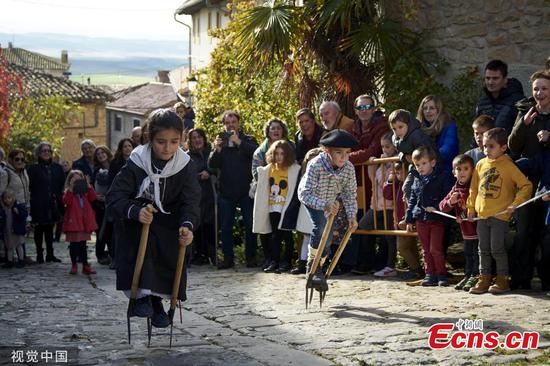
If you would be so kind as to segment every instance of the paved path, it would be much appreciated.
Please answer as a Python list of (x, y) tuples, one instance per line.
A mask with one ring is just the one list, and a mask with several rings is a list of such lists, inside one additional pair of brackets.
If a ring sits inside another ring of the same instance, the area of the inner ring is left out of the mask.
[[(146, 347), (146, 328), (144, 319), (132, 318), (133, 342), (127, 345), (126, 318), (127, 299), (114, 289), (115, 272), (92, 262), (99, 273), (93, 276), (69, 275), (68, 252), (65, 244), (56, 244), (56, 251), (65, 263), (29, 266), (24, 269), (0, 270), (0, 364), (11, 362), (11, 350), (69, 350), (69, 360), (84, 365), (298, 365), (443, 364), (452, 365), (520, 362), (543, 364), (550, 363), (550, 299), (541, 292), (527, 291), (499, 296), (488, 295), (474, 296), (448, 288), (411, 288), (396, 280), (377, 280), (370, 276), (358, 277), (345, 276), (330, 280), (330, 288), (322, 310), (316, 301), (308, 311), (304, 307), (304, 279), (299, 276), (268, 274), (246, 269), (218, 271), (210, 267), (192, 267), (189, 280), (188, 301), (183, 312), (183, 325), (176, 314), (173, 349), (168, 348), (168, 330), (154, 330), (151, 349)], [(485, 330), (496, 330), (503, 334), (512, 331), (538, 331), (543, 336), (537, 351), (482, 351), (430, 350), (426, 332), (432, 324), (439, 322), (456, 322), (459, 318), (483, 319)]]

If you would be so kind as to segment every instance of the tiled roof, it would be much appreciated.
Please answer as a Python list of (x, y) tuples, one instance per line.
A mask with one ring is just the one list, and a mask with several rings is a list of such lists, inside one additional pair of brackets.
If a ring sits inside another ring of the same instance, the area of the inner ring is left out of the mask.
[(2, 53), (8, 62), (21, 66), (33, 69), (42, 70), (54, 70), (65, 71), (69, 69), (70, 65), (61, 63), (60, 61), (55, 58), (47, 56), (20, 48), (9, 47), (7, 48), (2, 48)]
[(110, 109), (133, 113), (145, 116), (157, 108), (170, 107), (178, 101), (177, 96), (171, 85), (167, 83), (152, 82), (132, 87), (117, 92), (111, 95), (116, 100), (107, 104), (107, 108)]
[(41, 98), (55, 96), (60, 96), (69, 98), (74, 101), (79, 102), (87, 102), (108, 101), (112, 98), (106, 93), (98, 88), (87, 86), (45, 73), (11, 63), (8, 63), (8, 70), (12, 73), (16, 73), (22, 77), (25, 95), (32, 98)]
[(199, 11), (203, 8), (216, 8), (221, 9), (219, 8), (225, 7), (225, 2), (221, 0), (184, 0), (184, 2), (176, 9), (175, 14), (179, 15), (184, 14), (192, 15)]

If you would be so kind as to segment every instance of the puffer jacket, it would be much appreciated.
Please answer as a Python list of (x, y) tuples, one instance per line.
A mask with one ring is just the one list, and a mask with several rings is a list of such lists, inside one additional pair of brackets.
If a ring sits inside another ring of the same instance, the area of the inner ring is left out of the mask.
[(515, 105), (521, 99), (525, 98), (522, 85), (516, 78), (509, 78), (507, 82), (507, 86), (501, 90), (498, 97), (494, 98), (490, 92), (484, 87), (484, 94), (480, 99), (476, 108), (476, 116), (485, 115), (489, 115), (495, 119), (495, 127), (503, 127), (510, 134), (516, 118), (518, 111)]
[(400, 159), (403, 160), (406, 155), (411, 155), (414, 150), (422, 146), (429, 146), (435, 149), (434, 143), (431, 138), (422, 131), (420, 122), (416, 118), (412, 118), (408, 125), (408, 129), (406, 135), (402, 139), (398, 137), (394, 134), (392, 137), (392, 142), (399, 152)]

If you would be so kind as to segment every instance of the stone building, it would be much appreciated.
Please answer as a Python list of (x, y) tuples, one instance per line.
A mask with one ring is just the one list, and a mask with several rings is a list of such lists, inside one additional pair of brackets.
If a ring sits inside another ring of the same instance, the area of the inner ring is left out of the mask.
[(412, 28), (426, 32), (428, 44), (434, 47), (451, 65), (449, 76), (453, 76), (465, 67), (477, 66), (481, 72), (489, 59), (501, 59), (509, 65), (509, 76), (515, 77), (523, 83), (526, 94), (530, 94), (529, 77), (531, 73), (544, 67), (545, 61), (550, 55), (550, 4), (543, 0), (418, 0), (418, 9), (413, 19)]
[(19, 75), (23, 81), (25, 96), (37, 99), (58, 96), (65, 97), (79, 104), (83, 109), (78, 115), (72, 116), (71, 121), (62, 131), (63, 141), (60, 154), (63, 159), (73, 161), (81, 155), (80, 142), (84, 139), (89, 138), (99, 145), (106, 145), (106, 114), (105, 103), (110, 99), (109, 95), (97, 88), (82, 85), (68, 80), (8, 62), (8, 70)]
[(59, 77), (67, 77), (71, 74), (69, 71), (70, 65), (68, 61), (68, 54), (66, 50), (61, 51), (61, 58), (59, 59), (47, 56), (21, 48), (13, 47), (13, 45), (10, 41), (7, 48), (2, 48), (2, 53), (6, 60), (11, 63), (44, 73)]

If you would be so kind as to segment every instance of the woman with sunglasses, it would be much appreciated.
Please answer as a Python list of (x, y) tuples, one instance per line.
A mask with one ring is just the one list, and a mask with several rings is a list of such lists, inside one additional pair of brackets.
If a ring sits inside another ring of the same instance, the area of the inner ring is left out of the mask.
[(62, 194), (64, 187), (65, 176), (62, 167), (57, 163), (52, 160), (53, 152), (51, 143), (45, 142), (41, 142), (35, 150), (35, 155), (37, 163), (30, 165), (27, 169), (29, 180), (30, 202), (32, 221), (34, 224), (34, 239), (37, 251), (37, 263), (44, 263), (42, 240), (46, 241), (46, 262), (62, 262), (54, 256), (53, 239), (53, 228), (55, 223), (59, 221), (62, 211)]
[[(364, 94), (359, 96), (355, 99), (354, 108), (357, 119), (354, 123), (353, 127), (352, 134), (359, 142), (359, 147), (350, 154), (350, 162), (354, 164), (360, 164), (366, 162), (372, 157), (378, 158), (382, 153), (381, 140), (384, 135), (390, 131), (389, 125), (382, 111), (377, 110), (373, 96)], [(351, 243), (348, 255), (342, 258), (342, 270), (346, 271), (351, 267), (355, 267), (354, 272), (358, 274), (363, 274), (374, 267), (373, 258), (374, 260), (375, 247), (368, 244), (365, 238), (356, 238), (362, 243)], [(366, 204), (369, 208), (372, 193), (371, 182), (368, 175), (367, 169), (363, 169), (363, 181)], [(371, 263), (356, 263), (358, 258), (366, 259), (371, 258)], [(360, 175), (360, 171), (356, 171), (356, 176)], [(347, 267), (344, 263), (349, 261)]]
[[(23, 149), (16, 148), (11, 151), (8, 156), (8, 161), (6, 165), (6, 170), (8, 174), (8, 181), (7, 190), (13, 191), (15, 195), (15, 200), (20, 203), (25, 205), (27, 212), (30, 208), (30, 202), (29, 179), (28, 175), (25, 169), (25, 153)], [(25, 254), (24, 260), (26, 264), (33, 264), (35, 261), (26, 255), (26, 251), (25, 244), (23, 244), (23, 250)]]

